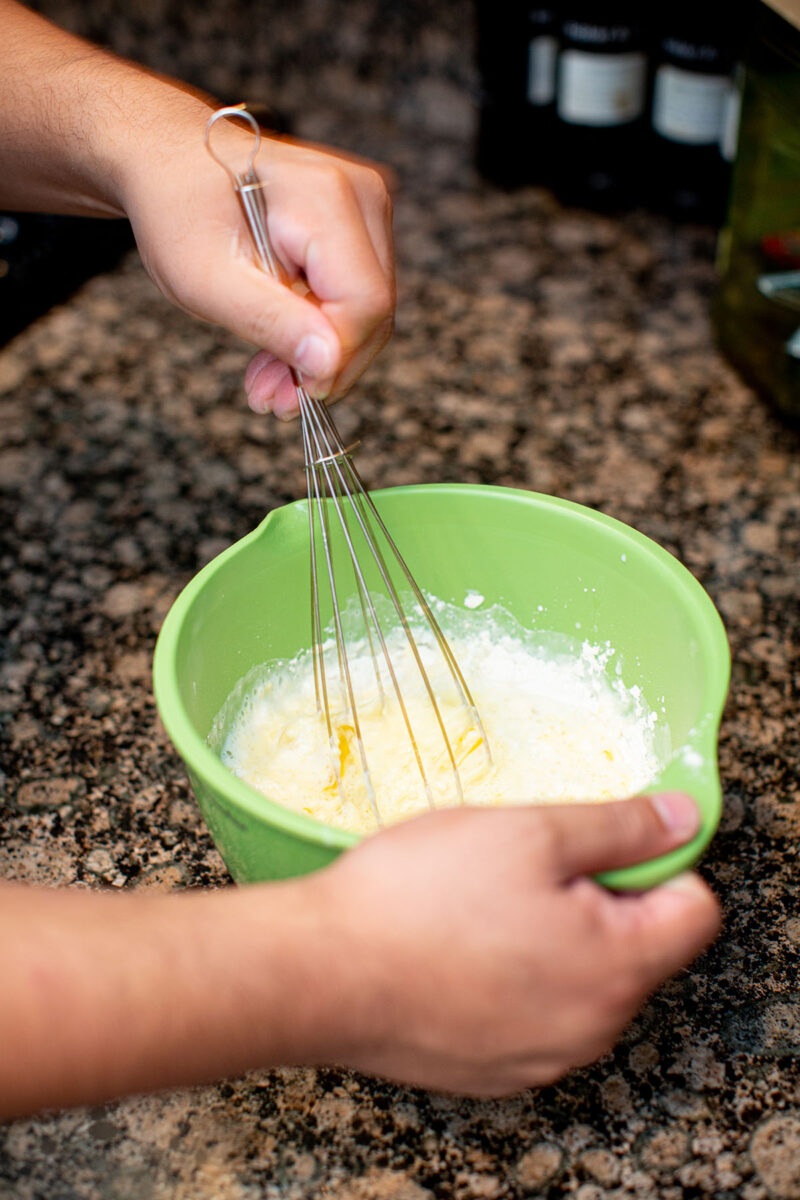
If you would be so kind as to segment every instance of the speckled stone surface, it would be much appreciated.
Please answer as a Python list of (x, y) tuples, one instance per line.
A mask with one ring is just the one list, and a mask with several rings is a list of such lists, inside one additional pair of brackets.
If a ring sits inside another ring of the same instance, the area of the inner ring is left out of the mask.
[[(0, 1131), (0, 1200), (312, 1200), (503, 1200), (574, 1194), (582, 1200), (800, 1197), (800, 914), (797, 907), (797, 842), (800, 831), (800, 444), (742, 384), (714, 351), (706, 307), (713, 282), (712, 235), (635, 213), (623, 222), (561, 209), (542, 191), (506, 196), (477, 181), (469, 162), (469, 79), (448, 69), (454, 8), (427, 35), (435, 68), (409, 82), (406, 103), (432, 115), (423, 138), (405, 112), (384, 112), (385, 94), (368, 71), (350, 94), (344, 69), (318, 85), (298, 131), (388, 158), (400, 173), (396, 223), (401, 295), (395, 339), (336, 417), (346, 435), (364, 439), (359, 461), (372, 482), (481, 481), (551, 491), (628, 521), (678, 554), (705, 585), (725, 616), (735, 668), (719, 746), (726, 815), (702, 868), (726, 906), (726, 930), (707, 955), (657, 993), (608, 1058), (550, 1088), (498, 1103), (445, 1099), (332, 1070), (279, 1070), (228, 1083), (17, 1122)], [(168, 604), (199, 566), (259, 521), (267, 509), (303, 493), (298, 429), (248, 414), (240, 384), (249, 349), (169, 308), (133, 258), (39, 322), (0, 354), (0, 763), (0, 873), (15, 879), (87, 888), (168, 889), (225, 883), (226, 871), (204, 831), (179, 763), (156, 719), (148, 671), (155, 637)]]

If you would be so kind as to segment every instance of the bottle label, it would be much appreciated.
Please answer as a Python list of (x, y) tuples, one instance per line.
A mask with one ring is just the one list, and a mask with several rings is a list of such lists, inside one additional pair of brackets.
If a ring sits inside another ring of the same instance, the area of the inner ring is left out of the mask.
[(530, 104), (536, 106), (546, 106), (553, 102), (555, 95), (555, 79), (557, 48), (556, 38), (548, 35), (542, 35), (531, 39), (529, 43), (527, 96)]
[(734, 161), (738, 144), (738, 140), (741, 112), (744, 69), (741, 64), (737, 64), (733, 77), (729, 82), (728, 89), (724, 104), (722, 125), (719, 143), (720, 152), (724, 160), (730, 164)]
[(568, 123), (600, 127), (622, 125), (640, 117), (644, 107), (646, 72), (646, 60), (644, 54), (637, 52), (614, 54), (599, 54), (571, 49), (561, 54), (558, 84), (557, 108), (560, 118)]
[(698, 146), (719, 144), (722, 133), (725, 105), (730, 85), (728, 76), (691, 72), (665, 63), (656, 72), (653, 98), (652, 121), (654, 129), (664, 138), (684, 144)]

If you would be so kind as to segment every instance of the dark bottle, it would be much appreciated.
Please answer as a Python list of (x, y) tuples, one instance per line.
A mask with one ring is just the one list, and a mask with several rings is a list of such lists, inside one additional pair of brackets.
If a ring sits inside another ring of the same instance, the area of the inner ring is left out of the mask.
[(484, 176), (505, 187), (548, 182), (554, 154), (555, 77), (557, 53), (557, 20), (555, 3), (543, 4), (517, 0), (495, 3), (478, 0), (478, 61), (481, 78), (481, 101), (477, 157), (479, 169)]
[(531, 4), (527, 14), (527, 50), (525, 138), (523, 152), (526, 161), (525, 180), (530, 183), (546, 184), (550, 181), (556, 159), (555, 119), (556, 72), (558, 49), (557, 11), (555, 4), (543, 5)]
[(652, 57), (653, 86), (650, 113), (648, 184), (650, 204), (676, 217), (718, 223), (723, 219), (731, 168), (722, 153), (728, 109), (734, 87), (735, 26), (730, 13), (711, 12), (703, 4), (673, 1), (660, 6), (655, 18)]
[(481, 91), (477, 154), (478, 168), (485, 177), (505, 187), (515, 187), (527, 181), (528, 168), (526, 148), (528, 137), (527, 85), (528, 67), (528, 4), (521, 0), (477, 0), (477, 21), (478, 63), (481, 81)]
[(556, 140), (558, 147), (556, 190), (565, 202), (603, 208), (626, 207), (638, 201), (647, 85), (647, 58), (639, 4), (618, 1), (610, 3), (565, 3), (560, 28), (560, 44), (556, 88)]

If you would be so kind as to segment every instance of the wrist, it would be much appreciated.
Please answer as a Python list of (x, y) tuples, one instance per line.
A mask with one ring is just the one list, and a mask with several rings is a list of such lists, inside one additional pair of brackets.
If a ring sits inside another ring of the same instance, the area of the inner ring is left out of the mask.
[(214, 104), (172, 80), (151, 74), (134, 64), (102, 54), (94, 67), (100, 78), (94, 81), (91, 91), (95, 96), (101, 90), (112, 99), (96, 107), (88, 140), (88, 165), (99, 191), (121, 215), (131, 216), (139, 197), (158, 188), (159, 175), (164, 166), (174, 170), (176, 160), (186, 155), (203, 154), (203, 133)]
[(299, 897), (299, 909), (305, 911), (303, 954), (309, 946), (308, 959), (313, 984), (307, 997), (307, 1008), (297, 1028), (302, 1030), (305, 1040), (298, 1063), (352, 1065), (369, 1060), (371, 1053), (382, 1044), (389, 1030), (396, 978), (381, 951), (383, 938), (375, 935), (372, 913), (365, 911), (361, 889), (351, 889), (347, 854), (332, 866), (293, 882)]
[(225, 922), (235, 929), (240, 958), (237, 974), (241, 982), (242, 1028), (249, 1029), (253, 1041), (246, 1055), (249, 1066), (255, 1065), (252, 1052), (263, 1066), (333, 1063), (343, 1061), (359, 1023), (357, 1008), (358, 964), (349, 952), (349, 941), (341, 922), (338, 900), (327, 886), (326, 871), (283, 883), (239, 887), (228, 892), (230, 910)]

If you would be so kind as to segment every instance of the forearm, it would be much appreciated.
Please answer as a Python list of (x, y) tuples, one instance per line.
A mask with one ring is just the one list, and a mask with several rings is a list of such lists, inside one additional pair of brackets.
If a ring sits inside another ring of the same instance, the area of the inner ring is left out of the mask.
[(200, 138), (209, 107), (204, 99), (175, 82), (157, 76), (60, 29), (11, 0), (0, 0), (5, 57), (0, 78), (0, 205), (8, 209), (47, 211), (83, 215), (124, 216), (125, 175), (138, 158), (140, 171), (146, 172), (150, 138), (163, 143), (164, 131), (173, 120), (177, 131), (191, 123)]
[(325, 929), (325, 906), (314, 903), (313, 884), (302, 882), (159, 897), (0, 886), (0, 1028), (4, 1030), (0, 1067), (0, 1120), (41, 1108), (95, 1102), (125, 1093), (222, 1077), (259, 1066), (329, 1059), (333, 1037), (332, 1022), (340, 1008), (338, 970)]

